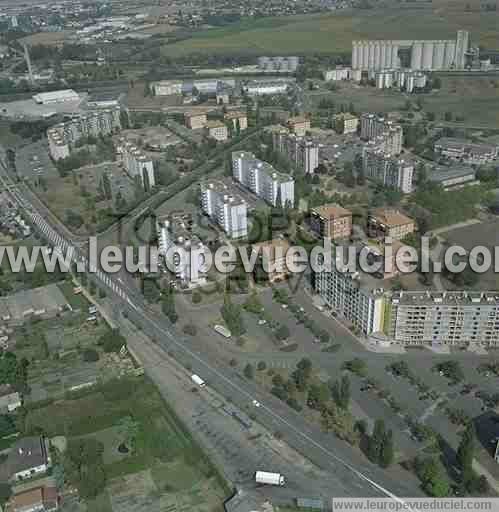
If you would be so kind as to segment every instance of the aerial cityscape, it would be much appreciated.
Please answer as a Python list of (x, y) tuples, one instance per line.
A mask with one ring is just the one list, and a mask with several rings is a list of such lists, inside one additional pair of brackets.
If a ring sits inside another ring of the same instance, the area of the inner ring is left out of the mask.
[(499, 510), (499, 3), (485, 0), (287, 0), (283, 2), (58, 0), (54, 3), (1, 1), (0, 17), (0, 512), (250, 512)]

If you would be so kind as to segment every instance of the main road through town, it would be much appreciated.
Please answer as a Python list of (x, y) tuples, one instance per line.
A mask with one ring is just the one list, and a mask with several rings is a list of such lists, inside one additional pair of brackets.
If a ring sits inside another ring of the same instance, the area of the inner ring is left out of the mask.
[[(279, 431), (287, 443), (330, 474), (331, 496), (360, 497), (374, 496), (387, 497), (398, 500), (405, 496), (416, 496), (422, 494), (414, 483), (401, 479), (397, 473), (384, 471), (367, 461), (360, 453), (332, 435), (323, 432), (307, 423), (301, 414), (297, 413), (273, 396), (242, 377), (229, 367), (220, 362), (208, 347), (195, 350), (189, 347), (183, 335), (178, 332), (163, 315), (154, 311), (147, 305), (139, 291), (119, 277), (97, 270), (89, 275), (98, 285), (106, 288), (109, 296), (113, 298), (118, 322), (125, 310), (128, 319), (132, 321), (168, 354), (203, 377), (208, 385), (239, 407), (246, 409), (255, 399), (261, 403), (261, 407), (253, 409), (258, 421), (272, 432)], [(19, 186), (10, 178), (4, 161), (0, 158), (0, 182), (4, 190), (38, 231), (50, 244), (64, 252), (72, 250), (73, 260), (88, 269), (88, 260), (85, 248), (80, 247), (67, 238), (67, 230), (52, 218), (23, 186)], [(284, 475), (287, 468), (281, 468)], [(198, 342), (197, 347), (204, 346)]]

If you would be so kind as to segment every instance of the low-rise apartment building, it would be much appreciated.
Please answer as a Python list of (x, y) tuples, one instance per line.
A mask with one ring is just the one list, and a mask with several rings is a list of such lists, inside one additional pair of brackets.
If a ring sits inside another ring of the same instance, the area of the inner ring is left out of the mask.
[(290, 272), (286, 264), (286, 254), (290, 247), (289, 243), (284, 239), (280, 238), (258, 243), (252, 245), (252, 250), (258, 254), (254, 271), (255, 280), (259, 281), (263, 279), (271, 283), (284, 280), (289, 276)]
[(481, 143), (472, 143), (466, 140), (455, 138), (444, 137), (436, 141), (434, 145), (434, 152), (437, 154), (449, 159), (469, 164), (482, 165), (488, 163), (497, 159), (498, 153), (498, 146)]
[(352, 213), (351, 211), (336, 204), (329, 204), (313, 208), (310, 213), (310, 218), (311, 228), (318, 236), (331, 238), (332, 240), (345, 239), (350, 237), (352, 232)]
[(168, 269), (173, 273), (183, 286), (192, 287), (202, 284), (206, 281), (206, 270), (205, 263), (207, 259), (206, 256), (208, 249), (198, 237), (192, 233), (192, 219), (190, 214), (183, 215), (171, 215), (157, 220), (158, 248), (167, 265)]
[(132, 179), (139, 180), (145, 191), (148, 191), (156, 185), (153, 161), (131, 142), (121, 137), (120, 143), (117, 147), (117, 152), (121, 160), (123, 166), (127, 173)]
[(25, 437), (15, 442), (12, 446), (6, 460), (0, 466), (0, 481), (5, 482), (15, 482), (39, 476), (47, 472), (51, 464), (51, 460), (49, 448), (49, 441), (42, 437)]
[(336, 81), (347, 80), (352, 78), (352, 69), (349, 67), (338, 66), (334, 69), (327, 70), (323, 72), (323, 76), (325, 81)]
[(333, 123), (335, 131), (340, 134), (344, 134), (357, 133), (359, 122), (359, 118), (349, 113), (340, 113), (333, 116)]
[(367, 224), (368, 236), (375, 238), (382, 239), (390, 237), (394, 240), (400, 240), (415, 231), (415, 224), (413, 220), (398, 210), (389, 208), (379, 208), (368, 214)]
[(287, 124), (288, 128), (290, 129), (292, 133), (299, 137), (306, 135), (307, 131), (309, 131), (311, 126), (310, 119), (303, 116), (295, 116), (297, 117), (292, 117), (288, 119)]
[(363, 168), (365, 177), (386, 186), (393, 187), (404, 193), (411, 193), (414, 170), (414, 164), (409, 161), (395, 157), (384, 151), (373, 143), (370, 143), (363, 148)]
[(446, 191), (461, 188), (465, 186), (478, 184), (479, 182), (476, 178), (476, 172), (472, 167), (456, 165), (451, 167), (438, 167), (434, 168), (427, 174), (428, 180), (441, 185)]
[(186, 126), (191, 129), (201, 129), (205, 127), (207, 123), (207, 117), (205, 113), (188, 112), (184, 114), (184, 118)]
[(287, 205), (294, 207), (294, 179), (290, 175), (281, 173), (275, 170), (273, 166), (266, 162), (257, 159), (252, 153), (246, 152), (234, 152), (232, 155), (232, 167), (234, 179), (255, 194), (273, 206), (277, 206), (279, 202), (284, 207)]
[(203, 213), (209, 216), (212, 221), (222, 228), (229, 238), (234, 239), (246, 238), (248, 234), (247, 205), (246, 201), (235, 191), (233, 186), (226, 181), (213, 181), (201, 183), (201, 206)]
[(151, 84), (151, 88), (155, 96), (181, 95), (183, 91), (183, 82), (180, 80), (162, 80)]
[(217, 141), (222, 142), (227, 141), (228, 137), (228, 133), (227, 126), (220, 121), (214, 120), (212, 121), (207, 121), (205, 128), (206, 128), (209, 137), (214, 139)]
[(233, 128), (235, 132), (245, 131), (248, 127), (247, 114), (241, 111), (233, 111), (225, 113), (224, 117), (225, 120), (232, 123)]
[(243, 87), (245, 91), (249, 96), (254, 96), (276, 94), (282, 94), (286, 93), (290, 84), (285, 81), (251, 81)]

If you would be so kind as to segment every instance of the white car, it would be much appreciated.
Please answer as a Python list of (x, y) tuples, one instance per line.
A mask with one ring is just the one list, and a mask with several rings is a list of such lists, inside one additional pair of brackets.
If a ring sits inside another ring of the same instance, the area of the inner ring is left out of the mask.
[(268, 322), (264, 319), (260, 319), (259, 321), (258, 319), (258, 325), (264, 325)]
[(260, 402), (256, 401), (258, 400), (253, 400), (252, 402), (253, 406), (254, 406), (258, 408), (261, 406)]
[(281, 305), (282, 309), (287, 309), (288, 307), (288, 305), (287, 304), (283, 304)]

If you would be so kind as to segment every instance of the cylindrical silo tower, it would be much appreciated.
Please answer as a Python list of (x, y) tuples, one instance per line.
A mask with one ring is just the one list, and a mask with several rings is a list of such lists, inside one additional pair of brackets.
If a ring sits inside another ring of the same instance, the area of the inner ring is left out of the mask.
[(384, 74), (383, 72), (380, 72), (376, 73), (376, 87), (379, 89), (383, 89), (384, 87)]
[(433, 65), (433, 60), (434, 42), (432, 41), (425, 41), (423, 44), (422, 65), (423, 70), (431, 70)]
[(391, 61), (389, 67), (393, 68), (397, 68), (400, 67), (398, 54), (399, 46), (395, 41), (392, 41), (391, 54)]
[(423, 45), (421, 41), (415, 41), (412, 46), (411, 57), (411, 69), (417, 69), (417, 70), (421, 69), (422, 65), (422, 57)]
[(380, 44), (380, 65), (381, 69), (385, 68), (386, 66), (386, 52), (387, 44), (389, 44), (385, 41), (381, 41)]
[(456, 45), (454, 41), (447, 41), (445, 46), (444, 69), (451, 69), (454, 67), (455, 61), (455, 55)]
[(356, 50), (357, 58), (357, 67), (358, 69), (362, 69), (363, 53), (362, 44), (359, 42), (358, 42)]
[(351, 61), (352, 69), (356, 69), (358, 66), (358, 59), (357, 48), (358, 46), (356, 41), (353, 41), (352, 44), (352, 52)]
[(376, 41), (374, 47), (374, 66), (377, 70), (381, 69), (380, 47), (380, 42), (378, 41)]
[(434, 46), (433, 61), (433, 65), (432, 69), (436, 70), (440, 70), (444, 67), (445, 47), (445, 41), (437, 41)]
[(370, 41), (368, 43), (368, 69), (372, 70), (373, 68), (374, 70), (374, 42)]
[(369, 63), (368, 65), (369, 59), (369, 46), (367, 41), (363, 41), (362, 46), (363, 60), (363, 64), (362, 68), (365, 70), (369, 70)]

